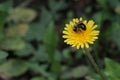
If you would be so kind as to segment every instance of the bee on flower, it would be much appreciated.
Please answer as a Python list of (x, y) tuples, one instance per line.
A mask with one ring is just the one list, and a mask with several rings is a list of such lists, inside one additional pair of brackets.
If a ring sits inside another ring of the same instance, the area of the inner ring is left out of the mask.
[(72, 47), (76, 47), (77, 49), (82, 48), (86, 48), (84, 47), (89, 48), (89, 44), (93, 44), (96, 39), (98, 39), (99, 31), (100, 30), (95, 30), (97, 27), (97, 25), (95, 25), (93, 20), (88, 20), (90, 21), (84, 20), (81, 18), (80, 19), (76, 18), (71, 21), (70, 22), (68, 25), (67, 23), (63, 31), (63, 38), (65, 39), (64, 42), (72, 46)]

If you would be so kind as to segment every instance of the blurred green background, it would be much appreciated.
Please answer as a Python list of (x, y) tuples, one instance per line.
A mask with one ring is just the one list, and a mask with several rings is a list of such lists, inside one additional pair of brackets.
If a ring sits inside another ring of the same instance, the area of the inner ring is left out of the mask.
[(62, 31), (66, 23), (67, 23), (74, 18), (84, 17), (82, 18), (88, 20), (92, 19), (98, 24), (98, 28), (100, 31), (99, 39), (95, 43), (94, 45), (91, 45), (90, 51), (94, 58), (97, 63), (106, 76), (106, 80), (120, 80), (120, 0), (0, 0), (0, 80), (101, 80), (99, 75), (97, 74), (84, 54), (83, 55), (82, 49), (78, 50), (72, 48), (64, 43), (62, 37)]

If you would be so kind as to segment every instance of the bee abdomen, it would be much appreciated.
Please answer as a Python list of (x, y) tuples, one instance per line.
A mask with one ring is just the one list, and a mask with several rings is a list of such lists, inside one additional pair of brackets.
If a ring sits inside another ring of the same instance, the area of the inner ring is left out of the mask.
[(82, 30), (86, 30), (86, 28), (85, 24), (81, 23), (78, 24), (79, 28), (81, 28)]

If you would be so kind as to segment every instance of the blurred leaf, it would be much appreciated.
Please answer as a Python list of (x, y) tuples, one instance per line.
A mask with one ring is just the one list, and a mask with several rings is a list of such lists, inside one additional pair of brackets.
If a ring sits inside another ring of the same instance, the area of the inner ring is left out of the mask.
[(3, 59), (5, 59), (8, 55), (8, 53), (4, 51), (1, 51), (0, 49), (0, 60)]
[(102, 24), (104, 20), (110, 19), (111, 15), (112, 16), (110, 12), (106, 10), (104, 11), (100, 11), (94, 14), (93, 17), (93, 18), (97, 24), (100, 24), (97, 26), (101, 26), (101, 24)]
[(92, 78), (94, 79), (92, 80), (101, 80), (101, 79), (100, 75), (94, 72), (93, 71), (91, 68), (88, 70), (88, 75)]
[(27, 32), (29, 27), (28, 24), (18, 24), (14, 26), (7, 29), (6, 32), (6, 36), (9, 37), (24, 36), (25, 36), (26, 32)]
[(99, 24), (101, 24), (103, 16), (102, 17), (102, 12), (98, 12), (94, 14), (93, 17), (95, 21)]
[(57, 75), (60, 73), (61, 69), (61, 65), (59, 61), (53, 61), (53, 62), (51, 66), (51, 71)]
[(5, 63), (1, 65), (0, 66), (0, 73), (6, 74), (7, 76), (11, 77), (15, 77), (19, 76), (23, 74), (27, 71), (28, 68), (25, 61), (12, 59), (10, 60), (9, 60)]
[(120, 50), (120, 36), (119, 38), (120, 30), (120, 24), (118, 23), (113, 23), (112, 26), (113, 27), (111, 32), (111, 36), (110, 34), (112, 40), (114, 40)]
[(112, 6), (113, 10), (118, 4), (119, 6), (120, 1), (118, 0), (114, 0), (114, 3), (113, 0), (107, 0), (111, 8)]
[(105, 58), (105, 73), (108, 79), (109, 80), (119, 80), (120, 78), (119, 72), (120, 70), (120, 64), (108, 58)]
[(30, 80), (47, 80), (43, 77), (35, 77)]
[(116, 6), (115, 11), (116, 13), (120, 15), (120, 3)]
[[(5, 12), (7, 8), (11, 7), (9, 6), (9, 3), (2, 3), (2, 4), (0, 4), (0, 40), (2, 40), (4, 36), (3, 36), (3, 33), (1, 33), (3, 29), (3, 26), (5, 22), (8, 15), (8, 14), (7, 12)], [(9, 7), (8, 6), (9, 6)]]
[(104, 9), (105, 9), (109, 6), (107, 6), (108, 1), (107, 3), (108, 0), (97, 0), (97, 1), (99, 5), (100, 6)]
[(52, 0), (47, 0), (49, 1), (48, 4), (49, 2), (50, 12), (48, 13), (51, 13), (53, 21), (54, 20), (58, 20), (61, 16), (62, 15), (56, 12), (62, 9), (64, 9), (69, 5), (67, 4), (66, 4), (64, 0), (57, 1), (55, 0), (50, 1)]
[(83, 77), (87, 74), (88, 70), (89, 69), (85, 66), (79, 66), (71, 70), (66, 73), (63, 73), (62, 76), (63, 79), (72, 78), (72, 77), (75, 78), (79, 78)]
[(80, 59), (84, 54), (83, 55), (83, 50), (81, 49), (80, 48), (77, 52), (75, 57), (77, 58), (75, 59)]
[(4, 39), (4, 35), (1, 31), (0, 34), (0, 42)]
[[(67, 20), (66, 18), (64, 24), (66, 24), (67, 23), (74, 18), (74, 14), (73, 11), (69, 11), (67, 14)], [(64, 27), (65, 25), (62, 26)]]
[(16, 50), (15, 53), (16, 55), (22, 57), (29, 56), (29, 55), (34, 53), (35, 50), (34, 49), (32, 45), (28, 43), (27, 43), (25, 47), (26, 48), (24, 48), (20, 50)]
[(35, 24), (30, 24), (29, 27), (29, 29), (27, 33), (26, 34), (25, 39), (30, 41), (35, 39), (38, 40), (42, 40), (43, 36), (42, 36), (44, 33), (44, 28), (39, 25), (39, 23), (33, 23)]
[(27, 40), (31, 40), (35, 39), (39, 40), (43, 40), (43, 36), (47, 27), (49, 22), (50, 22), (52, 17), (49, 11), (48, 11), (44, 8), (42, 6), (41, 10), (42, 9), (40, 20), (40, 22), (38, 23), (34, 23), (30, 24), (30, 27), (26, 35), (25, 39)]
[(26, 48), (25, 47), (25, 42), (19, 37), (15, 37), (17, 38), (7, 38), (0, 42), (1, 45), (0, 46), (2, 49), (9, 50), (18, 50)]
[(75, 68), (72, 70), (73, 77), (75, 77), (76, 78), (85, 76), (86, 72), (87, 74), (88, 68), (84, 66), (80, 66)]
[(16, 29), (16, 30), (18, 34), (18, 35), (23, 36), (25, 36), (26, 32), (27, 32), (29, 27), (28, 24), (24, 24), (26, 23), (22, 24), (19, 24)]
[(54, 58), (56, 61), (60, 61), (64, 58), (63, 57), (60, 51), (56, 50), (55, 53)]
[(90, 13), (92, 11), (92, 7), (91, 6), (87, 6), (89, 7), (86, 7), (85, 11), (86, 13)]
[(0, 32), (2, 32), (3, 26), (5, 22), (8, 15), (8, 13), (0, 11)]
[(52, 11), (55, 12), (58, 10), (64, 9), (69, 5), (65, 3), (65, 0), (55, 1), (57, 0), (51, 0), (53, 1), (49, 0), (49, 6)]
[[(45, 29), (46, 29), (46, 28), (51, 20), (52, 20), (52, 15), (46, 8), (42, 7), (41, 10), (42, 11), (41, 14), (39, 26)], [(41, 30), (44, 34), (44, 31), (42, 31), (44, 29)]]
[(12, 10), (11, 9), (10, 15), (8, 19), (9, 20), (13, 20), (15, 22), (31, 22), (36, 16), (36, 12), (34, 10), (27, 8), (16, 8)]
[(0, 11), (2, 11), (9, 12), (10, 10), (11, 8), (12, 10), (12, 0), (9, 0), (5, 1), (5, 2), (0, 4)]
[(62, 53), (63, 53), (64, 58), (69, 59), (73, 58), (72, 57), (70, 54), (70, 50), (68, 49), (64, 49)]
[(58, 37), (59, 39), (57, 32), (56, 33), (54, 22), (52, 22), (48, 25), (50, 26), (46, 29), (45, 33), (46, 32), (44, 36), (44, 40), (45, 46), (49, 56), (48, 56), (50, 61), (54, 59), (54, 56), (57, 44), (58, 44)]
[(42, 74), (42, 75), (46, 75), (49, 74), (45, 71), (48, 65), (47, 64), (43, 65), (39, 65), (38, 63), (34, 62), (30, 62), (27, 64), (30, 70), (36, 71)]
[(5, 63), (7, 59), (8, 55), (8, 53), (6, 51), (0, 50), (0, 65)]
[(47, 77), (48, 77), (49, 80), (54, 80), (54, 78), (50, 75), (52, 74), (49, 74), (46, 70), (46, 69), (48, 65), (49, 64), (39, 65), (38, 63), (34, 62), (29, 62), (28, 65), (31, 71), (32, 70), (38, 72), (42, 74), (42, 76)]
[(48, 54), (47, 54), (44, 46), (43, 45), (39, 45), (37, 52), (34, 53), (34, 57), (31, 59), (34, 61), (48, 61)]
[(104, 34), (100, 36), (104, 37), (105, 37), (105, 39), (109, 41), (112, 36), (111, 36), (113, 31), (112, 31), (114, 27), (115, 26), (112, 26), (114, 23), (111, 25), (110, 26), (107, 30), (108, 31), (106, 31), (103, 33), (100, 34)]
[(69, 11), (67, 14), (67, 20), (69, 20), (69, 21), (73, 19), (74, 15), (73, 11)]

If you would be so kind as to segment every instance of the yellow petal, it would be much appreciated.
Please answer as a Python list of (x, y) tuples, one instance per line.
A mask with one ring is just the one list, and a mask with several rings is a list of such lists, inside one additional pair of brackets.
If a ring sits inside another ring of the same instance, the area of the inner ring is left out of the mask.
[(64, 35), (61, 37), (65, 38), (69, 38), (69, 36)]
[(75, 24), (71, 21), (70, 20), (70, 25), (73, 26)]
[(80, 45), (77, 45), (77, 49), (81, 48), (80, 47)]
[(86, 25), (87, 25), (87, 21), (85, 20), (82, 22)]
[(74, 24), (76, 21), (76, 19), (73, 19)]
[(90, 48), (89, 47), (88, 43), (85, 43), (86, 48)]
[(82, 48), (84, 48), (84, 44), (82, 42), (81, 47)]
[(66, 24), (66, 28), (67, 27), (70, 25)]
[(94, 42), (90, 41), (87, 43), (94, 44), (92, 43)]
[(79, 20), (82, 21), (82, 17), (80, 17)]
[(76, 18), (75, 21), (77, 24), (79, 22), (78, 18)]
[(90, 29), (93, 30), (98, 27), (97, 26), (97, 25), (95, 25)]
[(87, 24), (87, 28), (89, 29), (94, 25), (94, 21), (93, 20), (89, 20)]
[(66, 31), (63, 31), (63, 34), (70, 34)]

